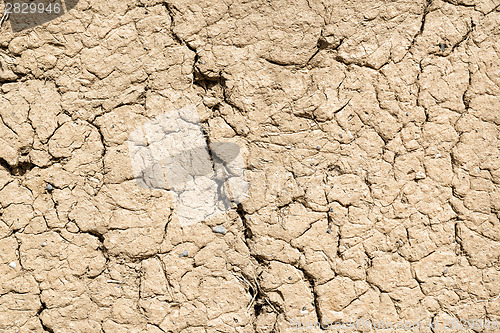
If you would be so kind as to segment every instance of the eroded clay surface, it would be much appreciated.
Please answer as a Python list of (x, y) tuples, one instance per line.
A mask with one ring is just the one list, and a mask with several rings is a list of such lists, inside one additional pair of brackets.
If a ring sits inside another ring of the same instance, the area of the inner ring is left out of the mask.
[[(500, 12), (498, 0), (374, 0), (222, 1), (202, 0), (81, 0), (70, 12), (39, 27), (13, 33), (6, 20), (0, 30), (0, 332), (160, 333), (165, 332), (293, 332), (292, 322), (376, 320), (442, 323), (451, 319), (500, 321)], [(127, 144), (130, 133), (162, 114), (194, 104), (208, 142), (237, 143), (244, 157), (249, 186), (246, 199), (216, 217), (188, 226), (177, 223), (172, 197), (168, 191), (137, 186)], [(432, 332), (428, 326), (418, 332)]]

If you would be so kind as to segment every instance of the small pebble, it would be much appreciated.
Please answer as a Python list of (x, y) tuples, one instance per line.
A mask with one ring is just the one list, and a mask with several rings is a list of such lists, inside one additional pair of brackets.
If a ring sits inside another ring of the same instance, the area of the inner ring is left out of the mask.
[(43, 247), (45, 247), (47, 244), (47, 242), (44, 242), (40, 245)]
[(51, 184), (47, 184), (45, 189), (47, 190), (45, 191), (51, 192), (53, 190), (53, 186)]
[(186, 251), (184, 251), (179, 254), (179, 258), (186, 257), (188, 256), (188, 251), (184, 250)]
[(329, 229), (327, 229), (327, 233), (330, 234), (333, 232)]
[(449, 273), (448, 272), (448, 268), (445, 268), (443, 272), (445, 274)]
[(213, 231), (216, 233), (223, 234), (225, 234), (227, 230), (226, 229), (224, 226), (220, 225), (213, 227)]
[(9, 266), (14, 269), (15, 269), (17, 265), (16, 264), (15, 262), (11, 262), (10, 264), (9, 262)]
[(415, 178), (416, 179), (422, 179), (426, 178), (426, 177), (425, 173), (424, 173), (420, 171), (416, 173)]

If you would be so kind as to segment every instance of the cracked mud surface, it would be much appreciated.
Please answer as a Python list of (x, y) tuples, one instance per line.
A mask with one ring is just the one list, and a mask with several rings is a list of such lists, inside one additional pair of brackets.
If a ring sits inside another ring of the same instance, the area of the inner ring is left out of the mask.
[[(376, 320), (443, 323), (450, 319), (500, 321), (500, 9), (498, 0), (361, 1), (299, 0), (247, 1), (175, 0), (110, 1), (82, 0), (72, 11), (40, 27), (13, 33), (7, 20), (0, 29), (0, 332), (191, 332), (293, 332), (292, 322)], [(126, 143), (129, 133), (156, 116), (191, 104), (196, 106), (207, 141), (237, 143), (243, 151), (250, 185), (247, 200), (215, 218), (187, 227), (176, 224), (172, 199), (167, 191), (140, 188), (134, 180)], [(413, 331), (457, 332), (424, 327)]]

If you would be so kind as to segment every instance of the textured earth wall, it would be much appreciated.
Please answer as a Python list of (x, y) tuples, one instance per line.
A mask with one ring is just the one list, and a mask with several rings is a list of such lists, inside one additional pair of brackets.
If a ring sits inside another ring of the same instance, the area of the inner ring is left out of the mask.
[[(474, 331), (500, 332), (500, 38), (500, 2), (496, 0), (234, 0), (82, 0), (64, 15), (32, 28), (12, 32), (9, 17), (3, 17), (0, 36), (0, 332), (160, 333), (165, 332), (321, 332), (316, 322), (425, 322), (435, 324), (413, 328), (414, 332), (472, 332), (471, 327), (438, 328), (455, 320), (475, 320)], [(128, 135), (153, 119), (194, 104), (207, 142), (233, 143), (240, 147), (249, 187), (242, 202), (235, 202), (222, 213), (190, 225), (179, 223), (171, 190), (137, 186), (129, 151)], [(349, 331), (370, 331), (369, 327), (350, 327)], [(382, 332), (402, 331), (394, 326)], [(329, 326), (326, 331), (347, 331)]]

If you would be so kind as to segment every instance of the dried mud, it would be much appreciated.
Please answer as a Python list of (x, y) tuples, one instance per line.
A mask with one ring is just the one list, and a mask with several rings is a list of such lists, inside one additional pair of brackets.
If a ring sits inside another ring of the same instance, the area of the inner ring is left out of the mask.
[[(452, 319), (500, 322), (500, 12), (498, 0), (418, 0), (334, 1), (326, 0), (268, 1), (154, 0), (80, 1), (70, 12), (44, 25), (13, 33), (6, 19), (0, 30), (0, 332), (149, 332), (295, 332), (299, 323), (369, 321), (446, 323)], [(168, 191), (138, 187), (128, 157), (127, 135), (149, 120), (187, 105), (195, 105), (208, 142), (232, 142), (242, 148), (249, 186), (246, 200), (214, 218), (187, 227), (175, 222), (175, 206)], [(413, 332), (453, 332), (461, 330), (419, 326)], [(311, 332), (325, 330), (317, 327), (301, 327)]]

